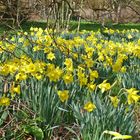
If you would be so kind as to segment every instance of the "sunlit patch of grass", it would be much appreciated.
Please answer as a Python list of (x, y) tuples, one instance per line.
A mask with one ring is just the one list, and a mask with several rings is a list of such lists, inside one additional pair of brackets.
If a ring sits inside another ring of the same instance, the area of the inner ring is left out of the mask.
[[(138, 23), (134, 24), (136, 23), (119, 24), (111, 23), (106, 23), (104, 27), (103, 28), (102, 24), (94, 22), (88, 22), (82, 21), (80, 24), (80, 30), (96, 31), (98, 30), (106, 27), (112, 29), (124, 30), (124, 29), (128, 30), (126, 29), (130, 30), (131, 29), (136, 29), (140, 30), (140, 24)], [(29, 31), (30, 27), (36, 27), (40, 28), (39, 27), (43, 29), (47, 28), (47, 24), (44, 20), (43, 22), (41, 21), (35, 22), (37, 21), (27, 21), (29, 22), (25, 22), (21, 24), (21, 28), (25, 31)], [(78, 25), (78, 22), (76, 21), (71, 21), (70, 24), (70, 28), (68, 29), (72, 30), (76, 30)], [(8, 27), (4, 25), (0, 24), (0, 34), (4, 32), (4, 31), (8, 31), (9, 29), (11, 30), (13, 30)]]

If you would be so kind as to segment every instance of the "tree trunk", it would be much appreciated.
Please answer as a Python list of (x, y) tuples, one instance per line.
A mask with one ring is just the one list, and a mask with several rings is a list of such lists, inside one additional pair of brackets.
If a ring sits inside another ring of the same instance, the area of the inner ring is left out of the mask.
[(79, 12), (80, 12), (79, 14), (78, 25), (77, 30), (79, 33), (80, 28), (81, 18), (83, 5), (83, 0), (81, 0)]

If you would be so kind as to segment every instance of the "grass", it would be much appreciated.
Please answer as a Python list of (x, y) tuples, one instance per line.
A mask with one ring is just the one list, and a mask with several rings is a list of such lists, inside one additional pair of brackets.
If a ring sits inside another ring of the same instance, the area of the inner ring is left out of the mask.
[[(135, 23), (137, 24), (133, 23), (121, 24), (115, 24), (109, 23), (104, 26), (109, 28), (121, 30), (126, 29), (136, 29), (140, 30), (140, 23)], [(80, 29), (81, 30), (86, 30), (91, 31), (89, 30), (98, 31), (96, 30), (100, 29), (104, 27), (99, 23), (85, 22), (81, 22)], [(31, 27), (42, 27), (40, 28), (45, 29), (46, 27), (46, 22), (25, 22), (27, 23), (23, 23), (21, 26), (24, 31), (28, 31), (30, 28)], [(70, 25), (70, 30), (75, 30), (77, 27), (78, 23), (76, 21), (72, 21)], [(7, 25), (4, 25), (0, 24), (0, 33), (4, 33), (2, 32), (7, 31), (9, 30), (9, 28), (5, 26)]]
[[(114, 29), (122, 30), (125, 29), (136, 29), (140, 30), (140, 23), (138, 24), (133, 23), (123, 24), (113, 24), (109, 23), (111, 24), (106, 24), (106, 27)], [(101, 28), (102, 28), (102, 25), (99, 23), (85, 22), (81, 22), (80, 29), (81, 30), (87, 30), (91, 31), (90, 30), (96, 31)], [(21, 25), (24, 31), (25, 30), (29, 30), (31, 26), (36, 27), (40, 27), (44, 29), (46, 28), (46, 23), (44, 22), (27, 22)], [(78, 22), (72, 21), (70, 25), (70, 29), (73, 30), (77, 28), (78, 24)]]
[(4, 31), (8, 31), (8, 27), (7, 27), (4, 25), (0, 24), (0, 34), (4, 32)]

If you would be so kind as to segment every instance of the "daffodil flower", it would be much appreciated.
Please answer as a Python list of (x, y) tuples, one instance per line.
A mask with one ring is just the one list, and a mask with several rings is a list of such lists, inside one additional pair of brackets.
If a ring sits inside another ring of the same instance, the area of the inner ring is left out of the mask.
[(0, 106), (9, 106), (10, 104), (10, 99), (6, 97), (5, 98), (4, 96), (0, 98)]
[(92, 112), (95, 108), (96, 110), (96, 108), (95, 104), (89, 101), (90, 102), (88, 102), (84, 105), (84, 109), (89, 112)]
[(57, 93), (61, 101), (63, 102), (67, 100), (68, 100), (69, 96), (68, 92), (69, 94), (69, 91), (68, 90), (64, 90), (62, 91), (58, 91), (58, 93)]
[(113, 140), (120, 139), (124, 140), (122, 139), (132, 139), (132, 136), (128, 135), (123, 135), (117, 132), (105, 130), (103, 133), (104, 134), (108, 134), (114, 136), (112, 139)]
[(50, 60), (56, 59), (55, 58), (55, 54), (51, 52), (47, 55), (47, 59)]
[(114, 137), (113, 138), (112, 140), (123, 139), (121, 140), (128, 139), (132, 139), (132, 136), (128, 135), (122, 135)]
[(120, 100), (119, 100), (117, 96), (111, 97), (113, 96), (109, 96), (112, 103), (114, 107), (117, 107), (119, 103)]
[(103, 93), (111, 88), (111, 87), (110, 83), (107, 83), (107, 80), (105, 80), (100, 84), (99, 85), (100, 90), (101, 88), (102, 93)]
[(139, 101), (140, 97), (137, 93), (140, 92), (134, 88), (129, 88), (131, 89), (126, 89), (126, 90), (128, 94), (127, 99), (128, 97), (127, 101), (128, 99), (128, 104), (138, 103), (137, 102)]

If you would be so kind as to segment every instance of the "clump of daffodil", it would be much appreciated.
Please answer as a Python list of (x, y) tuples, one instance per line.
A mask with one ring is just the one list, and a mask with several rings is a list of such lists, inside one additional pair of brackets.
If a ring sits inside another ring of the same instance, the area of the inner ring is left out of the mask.
[(105, 80), (100, 84), (98, 86), (101, 90), (103, 94), (104, 92), (110, 90), (111, 86), (110, 83), (107, 83), (107, 80)]
[(96, 110), (96, 108), (95, 104), (90, 101), (88, 102), (84, 105), (84, 109), (89, 112), (92, 112), (95, 108)]
[(19, 81), (26, 80), (28, 77), (26, 73), (24, 72), (18, 72), (20, 73), (16, 74), (15, 78), (17, 82), (19, 79)]
[(132, 136), (128, 135), (123, 135), (117, 132), (105, 130), (103, 133), (104, 134), (108, 134), (114, 136), (112, 139), (112, 140), (123, 139), (121, 140), (128, 139), (132, 139)]
[(62, 90), (64, 91), (59, 90), (57, 93), (59, 97), (62, 102), (67, 101), (69, 97), (69, 91), (67, 90)]
[(63, 73), (63, 70), (61, 68), (57, 67), (55, 69), (55, 65), (53, 64), (47, 64), (47, 68), (48, 67), (46, 72), (46, 76), (48, 76), (51, 82), (52, 81), (57, 82), (59, 80), (60, 80), (61, 77)]
[(133, 104), (138, 102), (140, 98), (140, 96), (136, 93), (140, 92), (134, 88), (129, 88), (131, 89), (126, 89), (126, 91), (128, 94), (127, 98), (128, 102), (128, 104)]

